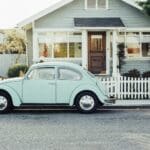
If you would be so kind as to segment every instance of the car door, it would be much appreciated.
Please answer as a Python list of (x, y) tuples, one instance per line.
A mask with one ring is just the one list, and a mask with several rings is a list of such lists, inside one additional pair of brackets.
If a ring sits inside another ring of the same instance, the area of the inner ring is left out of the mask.
[(57, 98), (56, 102), (59, 103), (65, 104), (69, 104), (70, 100), (70, 97), (72, 93), (74, 90), (75, 89), (81, 84), (82, 77), (81, 73), (80, 73), (77, 71), (73, 69), (69, 68), (64, 68), (60, 67), (59, 69), (58, 67), (57, 73), (58, 71), (57, 80), (57, 89), (56, 87), (57, 94)]
[(45, 68), (37, 68), (32, 70), (27, 76), (24, 80), (23, 83), (22, 87), (23, 95), (22, 93), (23, 99), (23, 103), (33, 103), (46, 104), (55, 103), (56, 97), (55, 93), (56, 87), (56, 71), (54, 67), (47, 67)]

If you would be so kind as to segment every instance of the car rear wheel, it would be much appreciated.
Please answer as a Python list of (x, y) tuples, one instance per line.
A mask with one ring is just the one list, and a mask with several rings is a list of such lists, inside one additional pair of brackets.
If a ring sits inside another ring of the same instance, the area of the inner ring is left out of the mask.
[(96, 95), (90, 92), (84, 92), (80, 94), (76, 97), (76, 106), (81, 113), (91, 113), (96, 111), (97, 105), (97, 99)]
[(0, 92), (0, 113), (2, 114), (3, 113), (7, 113), (11, 111), (12, 107), (11, 99), (10, 99), (9, 95), (4, 92)]

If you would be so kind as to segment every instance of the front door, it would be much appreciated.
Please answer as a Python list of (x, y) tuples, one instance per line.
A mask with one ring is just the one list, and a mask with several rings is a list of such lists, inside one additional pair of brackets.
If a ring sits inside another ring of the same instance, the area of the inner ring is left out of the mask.
[(88, 53), (88, 67), (89, 71), (95, 74), (106, 74), (106, 32), (89, 32), (88, 35), (88, 50), (89, 48)]

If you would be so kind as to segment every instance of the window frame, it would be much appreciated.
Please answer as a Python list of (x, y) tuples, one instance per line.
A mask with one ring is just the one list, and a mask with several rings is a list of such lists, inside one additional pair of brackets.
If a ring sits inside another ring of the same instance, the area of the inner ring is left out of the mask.
[(85, 0), (84, 3), (85, 7), (84, 5), (85, 10), (94, 10), (105, 9), (109, 9), (109, 0), (105, 0), (106, 2), (106, 6), (104, 7), (99, 7), (98, 4), (98, 0), (96, 0), (95, 8), (88, 8), (88, 0)]

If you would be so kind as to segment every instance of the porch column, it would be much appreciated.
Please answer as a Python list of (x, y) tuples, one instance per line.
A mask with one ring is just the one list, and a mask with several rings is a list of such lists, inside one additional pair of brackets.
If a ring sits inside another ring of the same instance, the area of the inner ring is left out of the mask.
[(87, 30), (83, 30), (82, 33), (82, 66), (87, 69), (88, 69), (88, 39)]
[(38, 44), (37, 41), (38, 43), (37, 38), (37, 32), (35, 30), (34, 22), (32, 23), (32, 27), (33, 31), (32, 29), (33, 39), (33, 61), (34, 63), (38, 60), (39, 56), (38, 48)]
[(111, 40), (110, 31), (107, 31), (106, 34), (106, 72), (108, 76), (110, 73), (110, 46)]
[(113, 44), (112, 48), (113, 46), (113, 52), (112, 50), (113, 55), (112, 60), (113, 58), (113, 67), (112, 65), (113, 69), (112, 75), (115, 77), (119, 74), (118, 73), (117, 69), (118, 71), (117, 65), (118, 61), (117, 50), (117, 31), (114, 30), (113, 33), (113, 39), (112, 46)]

